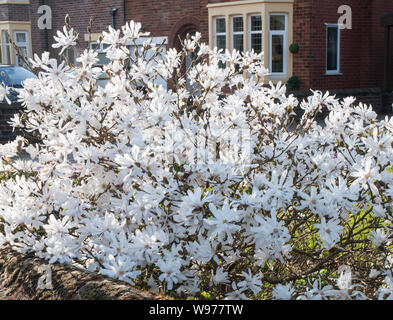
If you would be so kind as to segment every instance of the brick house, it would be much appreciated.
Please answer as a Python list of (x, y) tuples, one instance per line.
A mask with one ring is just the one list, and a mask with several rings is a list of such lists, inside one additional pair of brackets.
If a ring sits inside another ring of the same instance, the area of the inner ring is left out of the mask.
[[(296, 92), (299, 98), (309, 93), (309, 89), (329, 90), (339, 95), (356, 95), (360, 100), (387, 111), (392, 99), (390, 94), (383, 94), (384, 72), (387, 67), (389, 76), (392, 72), (391, 65), (384, 63), (384, 29), (381, 23), (381, 16), (387, 13), (393, 13), (393, 0), (349, 0), (345, 2), (352, 10), (352, 29), (339, 29), (338, 22), (340, 16), (338, 8), (345, 3), (340, 0), (142, 0), (0, 0), (0, 5), (1, 63), (19, 64), (19, 62), (7, 40), (7, 31), (13, 36), (16, 43), (28, 56), (48, 49), (54, 56), (57, 51), (51, 48), (54, 33), (64, 25), (64, 17), (68, 12), (72, 26), (80, 33), (81, 49), (88, 47), (102, 49), (97, 43), (98, 33), (112, 25), (119, 27), (129, 20), (139, 21), (157, 42), (165, 41), (168, 47), (179, 47), (178, 38), (196, 31), (201, 32), (204, 40), (214, 46), (230, 49), (234, 48), (246, 51), (252, 49), (265, 52), (265, 65), (269, 67), (271, 74), (267, 80), (287, 82), (292, 76), (300, 79), (300, 86)], [(50, 6), (52, 13), (52, 30), (39, 30), (37, 22), (40, 16), (37, 9), (43, 5)], [(293, 42), (299, 45), (299, 53), (293, 53), (288, 49)], [(86, 30), (91, 16), (94, 23), (90, 36)], [(393, 87), (390, 77), (387, 88)], [(106, 59), (102, 53), (103, 64)], [(71, 58), (76, 53), (70, 52)]]

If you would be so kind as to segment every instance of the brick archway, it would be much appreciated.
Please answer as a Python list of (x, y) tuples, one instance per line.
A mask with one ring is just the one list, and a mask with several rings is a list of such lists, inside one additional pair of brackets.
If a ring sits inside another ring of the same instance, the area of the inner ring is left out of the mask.
[(169, 48), (176, 48), (178, 49), (180, 45), (179, 38), (184, 38), (188, 32), (189, 33), (195, 32), (200, 30), (200, 20), (196, 18), (191, 16), (188, 16), (181, 19), (175, 23), (171, 29), (169, 34), (168, 45)]

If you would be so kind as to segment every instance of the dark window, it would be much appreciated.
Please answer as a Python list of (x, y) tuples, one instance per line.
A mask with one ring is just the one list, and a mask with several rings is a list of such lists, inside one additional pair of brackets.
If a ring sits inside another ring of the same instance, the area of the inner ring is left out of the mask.
[(282, 35), (272, 35), (272, 72), (275, 73), (280, 73), (284, 72), (284, 54), (283, 50), (284, 44), (284, 36)]
[(339, 72), (339, 28), (336, 26), (328, 26), (327, 29), (327, 71), (333, 72), (335, 71)]

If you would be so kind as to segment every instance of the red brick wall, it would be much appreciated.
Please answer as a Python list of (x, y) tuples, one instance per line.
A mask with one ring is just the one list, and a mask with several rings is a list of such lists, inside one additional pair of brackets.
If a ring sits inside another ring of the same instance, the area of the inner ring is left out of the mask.
[(339, 6), (343, 4), (342, 0), (338, 0), (320, 1), (314, 0), (312, 6), (311, 27), (311, 36), (310, 43), (312, 48), (310, 56), (311, 73), (310, 78), (310, 87), (316, 89), (341, 88), (339, 89), (354, 88), (381, 87), (383, 76), (383, 29), (380, 25), (380, 16), (384, 13), (393, 12), (393, 1), (389, 0), (377, 0), (373, 1), (369, 0), (348, 0), (344, 3), (352, 7), (352, 18), (353, 30), (341, 30), (341, 62), (340, 64), (342, 75), (330, 76), (325, 76), (326, 64), (326, 30), (325, 23), (337, 23), (339, 15), (337, 12)]
[(0, 5), (0, 21), (28, 21), (30, 20), (29, 9), (29, 5), (17, 4), (4, 4)]
[(145, 31), (150, 32), (152, 36), (168, 36), (169, 40), (169, 46), (173, 46), (178, 32), (185, 26), (188, 24), (197, 26), (198, 31), (202, 33), (204, 41), (207, 41), (208, 37), (208, 17), (207, 0), (177, 0), (155, 1), (133, 0), (126, 0), (126, 16), (127, 20), (133, 20), (141, 22), (145, 28)]
[(39, 16), (37, 13), (41, 1), (31, 1), (30, 8), (31, 25), (32, 29), (32, 47), (33, 55), (36, 53), (41, 54), (44, 50), (45, 52), (45, 34), (43, 30), (39, 30), (38, 27), (38, 20)]
[[(107, 30), (109, 25), (112, 25), (112, 17), (109, 11), (113, 8), (118, 8), (115, 18), (116, 27), (121, 27), (124, 23), (124, 19), (123, 0), (80, 0), (76, 1), (64, 0), (46, 0), (45, 4), (50, 6), (52, 10), (52, 30), (48, 31), (50, 54), (55, 54), (57, 50), (52, 49), (53, 37), (57, 31), (63, 28), (66, 14), (68, 14), (71, 21), (71, 25), (80, 35), (81, 48), (85, 48), (87, 44), (84, 41), (84, 34), (87, 33), (87, 29), (89, 22), (91, 16), (94, 22), (93, 27), (91, 32), (94, 33), (102, 32), (103, 30)], [(31, 9), (31, 13), (33, 29), (33, 39), (43, 38), (44, 32), (38, 29), (37, 25), (38, 17), (37, 10), (41, 2), (37, 0), (32, 0)], [(33, 48), (38, 52), (42, 51), (43, 45), (43, 39), (37, 45), (33, 43)]]
[[(393, 0), (381, 0), (379, 1), (372, 1), (372, 10), (371, 21), (370, 36), (371, 38), (369, 50), (369, 63), (367, 66), (367, 72), (371, 82), (379, 84), (383, 82), (384, 64), (384, 30), (380, 23), (380, 17), (385, 14), (389, 13), (393, 13)], [(391, 29), (391, 44), (390, 42), (391, 50), (391, 68), (388, 74), (392, 75), (393, 71), (393, 26)], [(390, 79), (390, 86), (393, 87), (392, 83), (392, 79)]]
[(311, 84), (311, 59), (313, 52), (313, 46), (311, 42), (311, 34), (312, 26), (311, 22), (312, 8), (312, 1), (306, 0), (297, 0), (294, 10), (293, 42), (299, 44), (300, 49), (298, 53), (293, 55), (293, 74), (301, 79), (301, 89), (306, 90), (310, 88)]

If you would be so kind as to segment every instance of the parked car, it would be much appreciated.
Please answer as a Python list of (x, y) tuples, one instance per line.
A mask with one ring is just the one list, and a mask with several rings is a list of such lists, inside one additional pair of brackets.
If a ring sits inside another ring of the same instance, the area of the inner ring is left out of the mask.
[[(12, 88), (23, 88), (23, 81), (29, 78), (37, 78), (35, 74), (28, 70), (24, 68), (19, 66), (9, 65), (0, 65), (0, 81), (2, 84)], [(9, 97), (11, 101), (17, 101), (17, 93), (11, 89), (11, 93)]]
[(6, 86), (11, 88), (10, 93), (7, 99), (11, 100), (11, 105), (7, 104), (4, 98), (3, 102), (0, 99), (0, 144), (5, 143), (13, 140), (16, 136), (20, 134), (17, 130), (14, 130), (8, 122), (14, 114), (19, 112), (21, 105), (17, 101), (17, 92), (13, 89), (23, 88), (23, 81), (29, 78), (36, 78), (36, 75), (22, 67), (10, 65), (0, 65), (0, 83)]

